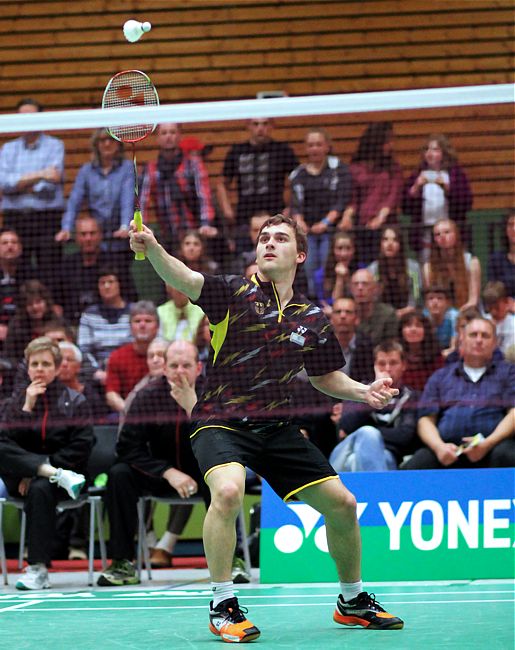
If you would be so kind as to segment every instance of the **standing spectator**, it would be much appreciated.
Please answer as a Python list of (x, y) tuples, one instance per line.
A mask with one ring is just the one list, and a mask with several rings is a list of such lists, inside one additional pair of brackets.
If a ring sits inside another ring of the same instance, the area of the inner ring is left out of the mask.
[(367, 405), (357, 404), (350, 405), (344, 411), (339, 424), (341, 441), (330, 454), (329, 461), (336, 471), (380, 471), (395, 470), (406, 454), (411, 451), (416, 434), (417, 412), (417, 392), (407, 385), (404, 376), (406, 367), (402, 345), (396, 341), (387, 341), (374, 348), (374, 366), (376, 378), (391, 377), (393, 381), (393, 386), (399, 390), (399, 394), (383, 409), (375, 411)]
[(402, 233), (398, 227), (388, 226), (382, 230), (378, 260), (374, 261), (368, 268), (380, 286), (382, 301), (395, 307), (398, 319), (408, 311), (420, 305), (422, 290), (422, 277), (419, 264), (415, 261), (406, 257), (404, 250), (404, 245)]
[(351, 178), (348, 166), (340, 161), (336, 156), (330, 155), (331, 147), (331, 138), (323, 128), (312, 128), (306, 134), (305, 145), (308, 162), (300, 165), (292, 171), (289, 177), (291, 192), (290, 212), (307, 235), (308, 243), (308, 254), (305, 265), (308, 283), (308, 295), (315, 297), (315, 273), (324, 268), (329, 253), (331, 238), (335, 223), (339, 220), (351, 197)]
[(132, 341), (114, 350), (108, 359), (107, 366), (106, 387), (106, 400), (109, 407), (116, 412), (122, 411), (125, 404), (125, 399), (135, 385), (147, 372), (146, 354), (151, 341), (156, 337), (159, 327), (159, 319), (155, 305), (149, 301), (140, 301), (131, 305), (130, 310), (130, 325)]
[[(419, 405), (418, 434), (424, 446), (416, 452), (408, 462), (403, 465), (403, 469), (423, 469), (487, 467), (515, 467), (515, 364), (500, 360), (495, 360), (493, 355), (496, 344), (495, 325), (487, 319), (477, 317), (466, 325), (460, 348), (462, 359), (436, 371), (427, 383)], [(482, 441), (471, 444), (478, 433), (485, 437)]]
[(21, 260), (22, 252), (21, 242), (17, 234), (14, 230), (5, 229), (0, 231), (0, 351), (3, 347), (3, 344), (7, 336), (9, 322), (15, 314), (17, 305), (19, 298), (19, 292), (20, 286), (25, 279), (28, 279)]
[(318, 293), (318, 300), (329, 305), (338, 298), (350, 296), (350, 280), (352, 275), (357, 269), (357, 265), (355, 259), (355, 249), (354, 240), (351, 234), (345, 231), (338, 231), (333, 236), (332, 247), (330, 248), (321, 283), (317, 277)]
[(157, 312), (159, 317), (163, 336), (170, 341), (181, 340), (187, 340), (195, 343), (201, 321), (204, 317), (204, 313), (200, 307), (191, 303), (187, 296), (173, 287), (166, 285), (166, 289), (169, 300), (157, 308)]
[(98, 281), (98, 293), (101, 301), (87, 308), (80, 317), (77, 342), (80, 349), (94, 359), (97, 369), (95, 376), (96, 381), (104, 385), (106, 377), (106, 364), (111, 353), (120, 346), (131, 341), (131, 331), (129, 313), (129, 304), (121, 293), (121, 289), (118, 269), (107, 266), (99, 270)]
[(424, 306), (423, 315), (429, 318), (435, 335), (441, 350), (446, 351), (451, 347), (456, 331), (456, 323), (459, 311), (450, 305), (449, 294), (448, 290), (444, 287), (437, 285), (430, 285), (424, 292)]
[(199, 153), (181, 147), (181, 125), (174, 123), (159, 124), (157, 131), (157, 138), (159, 150), (157, 160), (149, 161), (144, 169), (141, 184), (141, 205), (144, 215), (153, 206), (161, 234), (167, 247), (173, 249), (177, 247), (179, 239), (187, 230), (198, 229), (203, 237), (214, 238), (218, 232), (214, 225), (215, 215), (207, 169)]
[(423, 391), (428, 378), (439, 368), (443, 365), (444, 360), (433, 332), (430, 320), (418, 310), (411, 310), (402, 316), (399, 323), (399, 337), (405, 352), (405, 362), (404, 379), (405, 383), (417, 391)]
[(359, 320), (358, 331), (368, 336), (374, 346), (388, 339), (397, 338), (398, 322), (394, 307), (383, 302), (377, 301), (378, 291), (378, 286), (372, 274), (366, 269), (359, 269), (351, 277), (351, 292), (356, 305)]
[[(63, 307), (64, 315), (72, 324), (78, 324), (80, 316), (87, 308), (98, 301), (98, 272), (103, 267), (113, 265), (113, 256), (108, 250), (102, 250), (102, 232), (99, 224), (95, 218), (84, 213), (75, 220), (74, 238), (78, 251), (64, 256), (61, 267), (60, 276), (60, 287), (58, 297), (59, 302)], [(131, 302), (136, 300), (136, 293), (131, 273), (127, 263), (123, 263), (119, 271), (119, 279), (121, 286), (121, 293)], [(121, 257), (117, 256), (118, 262)]]
[(350, 204), (345, 210), (339, 228), (345, 230), (354, 228), (357, 253), (359, 264), (370, 264), (373, 260), (379, 244), (380, 230), (385, 224), (395, 223), (401, 200), (403, 180), (401, 167), (395, 159), (393, 151), (393, 128), (390, 122), (370, 123), (359, 141), (357, 149), (352, 158), (350, 169), (352, 177), (352, 199)]
[(52, 543), (56, 526), (56, 506), (58, 501), (69, 497), (76, 500), (85, 481), (84, 473), (93, 443), (93, 434), (89, 406), (83, 395), (63, 385), (57, 378), (61, 357), (59, 346), (46, 337), (38, 337), (25, 348), (25, 355), (28, 365), (30, 384), (14, 395), (9, 401), (3, 415), (0, 433), (0, 473), (11, 496), (24, 498), (28, 525), (28, 566), (16, 584), (16, 588), (23, 590), (42, 589), (50, 587), (47, 569), (50, 565)]
[(481, 268), (479, 259), (464, 249), (461, 240), (459, 230), (455, 222), (449, 219), (437, 221), (433, 228), (433, 234), (434, 242), (431, 249), (430, 260), (423, 265), (424, 283), (426, 287), (432, 284), (440, 284), (449, 290), (451, 298), (451, 304), (456, 308), (461, 309), (479, 304), (481, 284)]
[(466, 214), (472, 207), (473, 198), (467, 175), (458, 162), (457, 156), (447, 137), (442, 134), (430, 134), (422, 151), (421, 163), (408, 179), (405, 185), (403, 204), (403, 212), (411, 217), (410, 241), (411, 247), (419, 254), (422, 263), (428, 261), (431, 245), (431, 229), (439, 219), (451, 219), (457, 223), (463, 243), (468, 249), (472, 243), (470, 229), (466, 223)]
[[(17, 232), (22, 242), (24, 266), (28, 269), (32, 267), (32, 259), (35, 255), (37, 277), (51, 288), (55, 288), (52, 281), (55, 277), (55, 268), (59, 261), (60, 251), (54, 240), (54, 234), (59, 227), (64, 207), (63, 187), (64, 159), (64, 144), (60, 139), (38, 132), (29, 132), (16, 139), (5, 143), (0, 150), (0, 190), (2, 194), (1, 206), (4, 226)], [(24, 114), (40, 112), (43, 107), (34, 99), (22, 99), (17, 106), (17, 111)]]
[(505, 287), (502, 282), (487, 282), (482, 294), (485, 311), (489, 314), (496, 327), (497, 341), (499, 347), (505, 356), (511, 350), (515, 350), (515, 314), (513, 313), (514, 303), (513, 299), (508, 295)]
[(488, 261), (487, 276), (488, 281), (502, 281), (506, 288), (507, 293), (511, 298), (515, 299), (515, 211), (511, 211), (507, 217), (505, 229), (506, 241), (506, 249), (492, 253)]
[[(265, 211), (272, 215), (283, 211), (287, 203), (284, 196), (286, 179), (290, 173), (299, 163), (291, 147), (286, 143), (272, 139), (273, 120), (269, 118), (256, 118), (248, 121), (247, 126), (250, 137), (247, 141), (231, 146), (225, 159), (221, 178), (217, 185), (218, 200), (224, 216), (228, 224), (235, 227), (236, 252), (240, 253), (244, 244), (250, 218), (259, 211)], [(229, 192), (234, 181), (236, 181), (237, 200), (235, 210), (230, 199)]]
[(78, 214), (85, 204), (89, 214), (100, 224), (103, 236), (102, 247), (112, 255), (117, 253), (117, 260), (123, 256), (129, 260), (127, 241), (129, 225), (134, 213), (134, 168), (132, 162), (124, 158), (124, 145), (110, 136), (106, 128), (94, 130), (91, 141), (92, 149), (92, 159), (80, 168), (70, 194), (59, 232), (55, 236), (56, 241), (63, 242), (70, 240)]

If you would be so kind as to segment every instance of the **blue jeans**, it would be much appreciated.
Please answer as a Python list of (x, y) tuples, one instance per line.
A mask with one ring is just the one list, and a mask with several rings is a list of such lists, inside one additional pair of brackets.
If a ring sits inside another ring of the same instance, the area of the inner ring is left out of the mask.
[(307, 234), (308, 250), (307, 258), (304, 264), (308, 285), (308, 291), (310, 298), (316, 295), (315, 272), (318, 269), (324, 267), (329, 253), (332, 235), (328, 232), (317, 235), (313, 234)]
[(358, 429), (347, 437), (334, 448), (328, 460), (337, 472), (348, 471), (384, 471), (397, 469), (397, 463), (394, 456), (389, 450), (385, 449), (383, 437), (378, 429), (368, 424)]

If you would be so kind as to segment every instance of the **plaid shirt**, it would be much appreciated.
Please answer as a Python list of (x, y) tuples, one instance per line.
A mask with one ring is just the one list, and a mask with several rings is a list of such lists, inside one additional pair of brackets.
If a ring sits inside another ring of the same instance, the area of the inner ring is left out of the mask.
[[(64, 144), (60, 139), (41, 133), (34, 144), (28, 147), (23, 136), (5, 143), (0, 150), (0, 189), (2, 193), (2, 211), (36, 211), (59, 210), (64, 208), (63, 184), (64, 162)], [(27, 190), (19, 191), (17, 185), (21, 177), (27, 173), (41, 170), (50, 166), (56, 167), (61, 173), (61, 181), (57, 184), (41, 180)]]

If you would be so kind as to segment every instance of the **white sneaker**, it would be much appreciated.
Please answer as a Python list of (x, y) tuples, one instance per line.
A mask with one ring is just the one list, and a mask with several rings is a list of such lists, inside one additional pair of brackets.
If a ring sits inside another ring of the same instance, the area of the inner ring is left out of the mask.
[(82, 487), (85, 483), (85, 477), (82, 475), (70, 470), (59, 468), (56, 473), (56, 474), (49, 478), (50, 483), (57, 483), (59, 487), (65, 489), (71, 498), (76, 500), (80, 493)]
[(45, 565), (39, 562), (38, 564), (30, 565), (25, 568), (23, 575), (20, 575), (15, 585), (16, 589), (21, 590), (38, 590), (50, 588), (47, 569)]

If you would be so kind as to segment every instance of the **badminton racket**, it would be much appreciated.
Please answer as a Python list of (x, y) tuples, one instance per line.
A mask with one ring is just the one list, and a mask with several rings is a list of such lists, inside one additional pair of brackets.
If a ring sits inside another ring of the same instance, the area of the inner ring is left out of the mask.
[[(121, 108), (129, 108), (139, 106), (159, 106), (159, 99), (157, 91), (149, 77), (143, 72), (136, 70), (126, 70), (118, 73), (111, 78), (106, 87), (103, 95), (102, 104), (102, 109)], [(143, 140), (154, 131), (156, 124), (139, 124), (133, 125), (107, 127), (108, 133), (116, 140), (123, 143), (132, 145), (135, 186), (134, 184), (135, 200), (134, 220), (138, 230), (142, 230), (143, 222), (139, 198), (137, 165), (135, 144)], [(145, 253), (135, 253), (135, 260), (145, 260)]]

